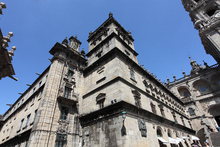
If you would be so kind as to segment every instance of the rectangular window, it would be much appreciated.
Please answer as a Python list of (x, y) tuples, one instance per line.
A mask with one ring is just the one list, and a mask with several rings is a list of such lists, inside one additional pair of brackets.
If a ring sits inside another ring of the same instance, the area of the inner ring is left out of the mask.
[(20, 131), (22, 127), (24, 122), (24, 119), (22, 119), (20, 125), (19, 129)]
[(27, 117), (26, 126), (26, 128), (29, 124), (31, 114), (30, 113)]
[(74, 72), (71, 70), (69, 70), (67, 74), (68, 81), (69, 80), (71, 80), (73, 75), (74, 75)]
[(56, 137), (56, 140), (55, 147), (65, 147), (67, 142), (67, 135), (65, 134), (60, 134), (58, 133)]
[(133, 68), (130, 68), (130, 78), (135, 81), (135, 73)]
[(61, 112), (60, 119), (63, 120), (67, 120), (68, 115), (69, 111), (67, 107), (61, 107)]
[(66, 98), (70, 98), (71, 94), (71, 91), (72, 89), (68, 87), (65, 87), (64, 94), (65, 99)]
[(151, 104), (151, 108), (153, 113), (156, 114), (157, 114), (156, 108), (154, 104), (152, 102)]
[(97, 104), (98, 104), (100, 109), (104, 108), (104, 101), (98, 101)]

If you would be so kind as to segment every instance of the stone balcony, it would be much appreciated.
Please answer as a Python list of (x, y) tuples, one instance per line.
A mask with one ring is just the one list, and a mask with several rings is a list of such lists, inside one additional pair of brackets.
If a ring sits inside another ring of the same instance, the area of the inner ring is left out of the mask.
[(181, 97), (181, 101), (184, 103), (188, 103), (192, 101), (194, 100), (190, 97), (183, 97), (185, 98)]
[(66, 97), (62, 94), (61, 93), (58, 97), (58, 101), (63, 104), (67, 104), (68, 105), (69, 104), (70, 105), (78, 103), (78, 99), (79, 95), (75, 93), (73, 93), (68, 97)]

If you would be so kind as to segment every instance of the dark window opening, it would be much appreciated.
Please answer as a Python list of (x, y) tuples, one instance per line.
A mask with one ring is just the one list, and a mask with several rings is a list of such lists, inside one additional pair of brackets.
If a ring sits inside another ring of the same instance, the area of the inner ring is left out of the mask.
[(71, 94), (71, 91), (72, 89), (68, 87), (65, 87), (64, 94), (65, 99), (66, 98), (70, 98)]
[(152, 102), (151, 104), (151, 108), (153, 113), (156, 114), (157, 114), (156, 108), (154, 104)]
[(75, 73), (71, 70), (69, 70), (67, 74), (67, 77), (70, 81), (71, 79), (74, 74)]
[(135, 106), (138, 106), (136, 107), (141, 108), (141, 101), (140, 97), (135, 97)]
[(130, 78), (135, 81), (135, 73), (133, 68), (130, 68)]
[(212, 16), (214, 15), (217, 10), (215, 9), (209, 9), (207, 12), (206, 11), (207, 15), (211, 17)]
[(216, 116), (215, 119), (219, 127), (220, 127), (220, 116)]
[(61, 107), (61, 112), (60, 119), (63, 120), (67, 120), (68, 115), (69, 111), (67, 107)]
[(99, 106), (100, 109), (104, 108), (104, 103), (106, 96), (106, 94), (104, 93), (100, 93), (96, 98), (96, 102)]
[(198, 3), (200, 0), (193, 0)]
[(55, 147), (65, 147), (67, 142), (67, 135), (65, 134), (57, 134), (56, 139)]
[(97, 105), (98, 104), (100, 109), (104, 108), (104, 100), (99, 100), (101, 101), (97, 101)]
[(191, 108), (188, 108), (188, 113), (189, 111), (190, 116), (194, 116), (195, 114), (195, 109)]

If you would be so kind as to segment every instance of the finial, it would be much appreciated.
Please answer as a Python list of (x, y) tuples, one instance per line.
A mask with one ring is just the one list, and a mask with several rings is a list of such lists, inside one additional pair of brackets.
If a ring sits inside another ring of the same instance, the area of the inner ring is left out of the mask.
[(113, 17), (113, 13), (111, 11), (109, 14), (109, 18)]
[(191, 63), (192, 62), (193, 62), (192, 58), (190, 56), (188, 57)]
[(181, 73), (185, 76), (183, 77), (186, 77), (186, 73), (184, 72)]
[(173, 76), (174, 81), (176, 81), (176, 76)]
[(170, 83), (170, 79), (167, 79), (167, 83), (169, 84)]
[(208, 63), (203, 60), (204, 65), (206, 68), (209, 67)]

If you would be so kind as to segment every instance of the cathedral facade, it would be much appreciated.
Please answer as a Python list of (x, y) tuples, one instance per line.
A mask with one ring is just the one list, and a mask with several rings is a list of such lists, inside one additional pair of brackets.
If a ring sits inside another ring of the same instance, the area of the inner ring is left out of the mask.
[(135, 50), (133, 42), (134, 40), (130, 32), (126, 31), (110, 13), (108, 19), (93, 32), (89, 33), (88, 41), (89, 45), (89, 52), (80, 51), (80, 46), (81, 42), (75, 37), (71, 37), (55, 44), (49, 52), (53, 57), (49, 66), (18, 99), (0, 119), (0, 146), (4, 147), (8, 146), (23, 147), (92, 147), (141, 147), (145, 146), (154, 147), (190, 147), (191, 143), (200, 140), (195, 135), (195, 131), (189, 117), (186, 112), (185, 104), (178, 96), (174, 95), (166, 85), (162, 83), (138, 64), (137, 56), (138, 54)]

